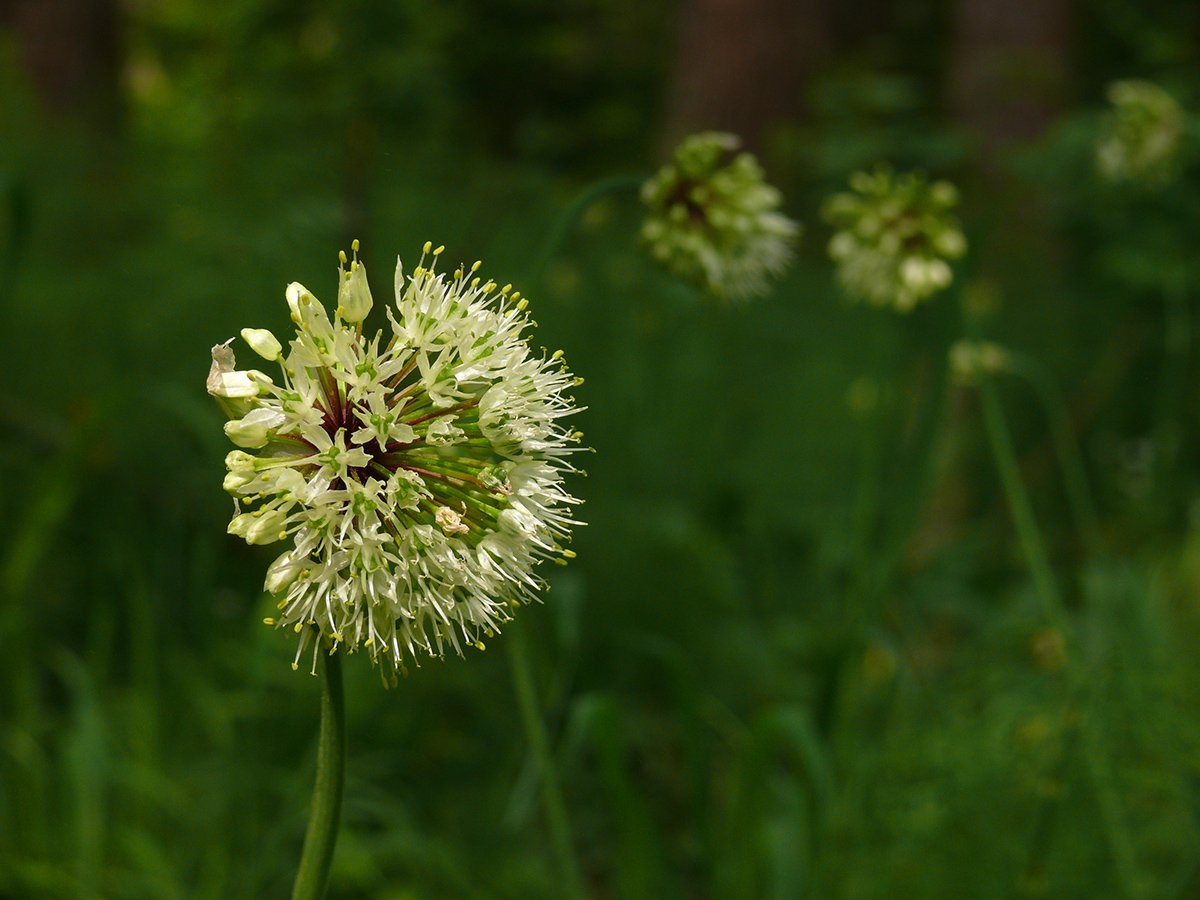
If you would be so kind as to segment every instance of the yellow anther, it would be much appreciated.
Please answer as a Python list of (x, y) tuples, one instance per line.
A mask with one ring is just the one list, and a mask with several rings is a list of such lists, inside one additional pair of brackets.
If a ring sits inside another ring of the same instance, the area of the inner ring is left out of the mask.
[(562, 554), (565, 558), (570, 559), (574, 559), (577, 555), (574, 551), (567, 549), (563, 549)]
[(554, 352), (551, 357), (552, 360), (558, 360), (562, 358), (564, 354), (561, 349)]
[(485, 644), (481, 641), (476, 641), (474, 645), (478, 650), (482, 651), (486, 649)]
[(579, 386), (584, 384), (584, 378), (580, 376), (575, 376), (573, 382), (573, 386)]
[(297, 622), (294, 626), (294, 633), (300, 633), (303, 629), (303, 622)]
[(481, 261), (477, 261), (472, 264), (471, 269), (472, 273), (476, 272), (482, 265)]
[(428, 240), (424, 245), (423, 250), (423, 254), (429, 254), (432, 248), (432, 243)]
[(528, 307), (528, 302), (525, 298), (521, 298), (518, 303), (516, 307), (518, 311), (523, 311)]
[(270, 626), (274, 626), (277, 621), (275, 618), (267, 617), (263, 619), (263, 623)]
[(290, 665), (294, 671), (299, 669), (298, 668), (298, 663), (294, 662)]
[(354, 239), (351, 244), (353, 252), (357, 253), (360, 247), (360, 243), (358, 239)]
[(339, 250), (339, 259), (342, 264), (346, 264), (347, 260), (347, 256), (343, 250)]
[(507, 296), (512, 289), (512, 284), (507, 284), (501, 288), (501, 295)]
[(568, 564), (566, 559), (560, 557), (553, 559), (556, 564), (564, 566)]
[(445, 249), (444, 245), (441, 245), (434, 249), (433, 254), (435, 257), (441, 254)]
[(510, 300), (517, 301), (521, 299), (521, 293), (518, 291), (512, 294)]

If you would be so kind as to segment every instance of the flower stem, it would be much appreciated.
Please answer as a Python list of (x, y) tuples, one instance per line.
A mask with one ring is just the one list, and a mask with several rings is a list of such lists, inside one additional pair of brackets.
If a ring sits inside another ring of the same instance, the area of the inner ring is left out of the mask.
[(528, 650), (523, 627), (518, 620), (512, 620), (506, 630), (510, 665), (523, 724), (533, 754), (541, 785), (543, 802), (555, 850), (563, 877), (563, 894), (573, 900), (582, 900), (585, 896), (573, 846), (570, 822), (563, 797), (556, 767), (549, 749), (549, 744), (534, 688)]
[(1096, 720), (1095, 709), (1098, 705), (1094, 688), (1075, 655), (1067, 615), (1052, 572), (1028, 494), (1021, 479), (1011, 438), (993, 378), (986, 372), (979, 375), (979, 388), (983, 404), (985, 426), (1017, 533), (1047, 619), (1066, 641), (1065, 664), (1073, 692), (1084, 695), (1089, 701), (1086, 719), (1081, 725), (1081, 751), (1111, 853), (1120, 895), (1128, 900), (1141, 896), (1141, 882), (1133, 843), (1114, 781), (1112, 762), (1103, 744), (1101, 723)]
[(618, 193), (624, 191), (636, 191), (646, 179), (642, 175), (617, 175), (601, 179), (584, 188), (555, 221), (531, 269), (532, 275), (529, 283), (538, 284), (548, 264), (562, 248), (578, 221), (589, 208), (605, 195)]
[(292, 900), (322, 900), (326, 894), (330, 868), (336, 841), (343, 795), (345, 770), (345, 713), (340, 654), (322, 653), (323, 688), (315, 783), (311, 811), (300, 862), (293, 888)]
[(1010, 433), (1004, 417), (996, 386), (989, 373), (980, 373), (978, 382), (983, 408), (985, 429), (1019, 541), (1047, 619), (1065, 638), (1068, 634), (1065, 610), (1034, 515), (1031, 502), (1020, 475)]
[(1170, 460), (1177, 453), (1189, 361), (1188, 356), (1192, 341), (1191, 312), (1184, 280), (1174, 276), (1164, 286), (1165, 324), (1163, 365), (1159, 383), (1156, 416), (1156, 437), (1160, 445), (1160, 452)]
[(1086, 549), (1093, 556), (1104, 556), (1104, 542), (1098, 513), (1089, 486), (1082, 454), (1071, 426), (1070, 414), (1062, 393), (1048, 368), (1033, 357), (1016, 351), (1008, 351), (1008, 369), (1026, 380), (1033, 388), (1042, 406), (1051, 430), (1051, 434), (1062, 472), (1068, 500), (1080, 535)]

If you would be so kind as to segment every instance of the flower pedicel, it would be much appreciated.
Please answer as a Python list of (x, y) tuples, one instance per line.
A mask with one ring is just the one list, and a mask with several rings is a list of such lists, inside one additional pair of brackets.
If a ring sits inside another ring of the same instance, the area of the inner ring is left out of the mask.
[(410, 276), (397, 261), (395, 311), (387, 309), (388, 327), (367, 338), (362, 323), (374, 304), (355, 241), (352, 262), (342, 253), (337, 304), (332, 320), (318, 299), (296, 282), (285, 292), (298, 333), (287, 349), (266, 329), (244, 329), (241, 336), (260, 357), (282, 366), (282, 384), (257, 370), (237, 370), (230, 341), (215, 347), (207, 388), (228, 415), (225, 432), (238, 448), (227, 455), (224, 488), (235, 497), (236, 512), (227, 530), (256, 545), (292, 538), (292, 544), (268, 569), (264, 588), (278, 597), (279, 616), (265, 621), (299, 633), (294, 669), (309, 643), (317, 648), (364, 647), (394, 684), (405, 654), (442, 656), (448, 646), (461, 655), (463, 643), (477, 645), (510, 617), (508, 605), (532, 600), (543, 581), (533, 569), (546, 556), (564, 562), (575, 554), (562, 546), (576, 523), (562, 481), (581, 436), (562, 424), (577, 408), (566, 392), (582, 382), (567, 371), (561, 352), (535, 357), (520, 333), (531, 324), (521, 295), (474, 276), (480, 263), (447, 275), (435, 271), (439, 253), (428, 244)]

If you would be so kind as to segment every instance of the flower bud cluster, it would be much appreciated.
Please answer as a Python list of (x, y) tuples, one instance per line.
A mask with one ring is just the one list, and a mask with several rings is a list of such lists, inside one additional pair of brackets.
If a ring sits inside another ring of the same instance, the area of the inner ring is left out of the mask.
[(542, 583), (534, 568), (546, 556), (561, 561), (574, 555), (562, 546), (575, 523), (562, 480), (580, 437), (560, 423), (576, 409), (567, 391), (577, 384), (560, 355), (534, 356), (520, 333), (530, 324), (521, 295), (474, 276), (479, 264), (447, 275), (434, 271), (441, 250), (427, 246), (411, 276), (397, 262), (395, 305), (387, 310), (388, 327), (367, 338), (362, 323), (374, 304), (363, 265), (342, 255), (337, 308), (332, 319), (317, 298), (296, 282), (285, 293), (297, 331), (287, 348), (264, 328), (240, 332), (252, 351), (283, 369), (280, 382), (257, 370), (239, 370), (229, 341), (214, 348), (207, 389), (229, 417), (224, 430), (237, 449), (227, 455), (224, 489), (234, 496), (236, 512), (227, 530), (254, 545), (291, 539), (291, 545), (269, 566), (264, 588), (278, 597), (279, 614), (266, 622), (299, 633), (295, 667), (306, 647), (364, 649), (394, 677), (405, 656), (458, 654), (509, 619), (511, 604), (531, 601)]
[(975, 382), (981, 374), (996, 374), (1004, 371), (1010, 367), (1010, 354), (1003, 346), (989, 341), (974, 341), (963, 339), (954, 343), (948, 351), (951, 373), (958, 380), (967, 384)]
[(711, 132), (687, 137), (676, 149), (673, 160), (642, 185), (641, 197), (648, 210), (640, 235), (650, 254), (674, 273), (721, 299), (743, 299), (768, 292), (768, 277), (780, 274), (791, 260), (793, 243), (801, 230), (798, 224), (778, 211), (782, 199), (778, 190), (765, 182), (763, 171), (752, 154), (737, 151), (741, 143), (735, 135)]
[(1112, 182), (1134, 182), (1153, 187), (1167, 183), (1176, 175), (1180, 162), (1180, 145), (1185, 123), (1185, 114), (1173, 97), (1155, 83), (1142, 80), (1124, 80), (1111, 83), (1106, 94), (1112, 106), (1101, 122), (1101, 137), (1096, 144), (1096, 166), (1101, 175)]
[(880, 167), (873, 173), (856, 172), (850, 179), (851, 192), (837, 194), (825, 201), (822, 217), (837, 228), (827, 248), (837, 267), (838, 278), (845, 292), (852, 298), (906, 312), (952, 282), (952, 272), (948, 261), (962, 257), (967, 245), (956, 218), (949, 212), (958, 202), (958, 191), (947, 181), (928, 182), (921, 173), (894, 174), (889, 167)]

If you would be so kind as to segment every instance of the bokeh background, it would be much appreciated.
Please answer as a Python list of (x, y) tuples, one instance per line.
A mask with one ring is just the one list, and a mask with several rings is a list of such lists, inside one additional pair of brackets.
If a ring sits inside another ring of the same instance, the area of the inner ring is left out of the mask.
[[(378, 296), (386, 296), (395, 254), (412, 260), (428, 239), (530, 297), (540, 346), (564, 350), (583, 384), (577, 423), (596, 452), (570, 490), (586, 500), (571, 566), (546, 573), (552, 589), (522, 617), (587, 898), (1200, 898), (1200, 434), (1194, 301), (1200, 284), (1200, 172), (1192, 129), (1175, 180), (1154, 190), (1103, 184), (1091, 153), (1111, 80), (1151, 78), (1200, 114), (1200, 6), (1183, 0), (373, 0), (3, 0), (0, 4), (0, 290), (5, 368), (0, 389), (0, 898), (285, 898), (303, 837), (315, 747), (320, 682), (291, 668), (292, 641), (260, 622), (273, 605), (260, 586), (272, 552), (226, 536), (222, 418), (203, 390), (211, 346), (249, 325), (288, 331), (283, 287), (294, 279), (329, 297), (339, 250), (358, 237)], [(465, 659), (428, 660), (388, 692), (364, 656), (348, 659), (349, 781), (330, 897), (405, 900), (566, 897), (512, 683), (506, 634)], [(588, 207), (545, 266), (539, 257), (573, 198), (596, 178), (653, 173), (682, 134), (712, 126), (741, 133), (806, 229), (793, 268), (766, 298), (721, 305), (657, 270), (639, 247), (637, 194), (616, 194)], [(907, 316), (846, 303), (834, 280), (819, 203), (879, 160), (954, 181), (970, 249), (949, 290)], [(947, 349), (963, 332), (964, 308), (987, 337), (1036, 359), (1061, 392), (1099, 514), (1099, 535), (1079, 534), (1048, 416), (1028, 382), (994, 379), (1066, 616), (1046, 616), (997, 474), (977, 390), (947, 376)]]

